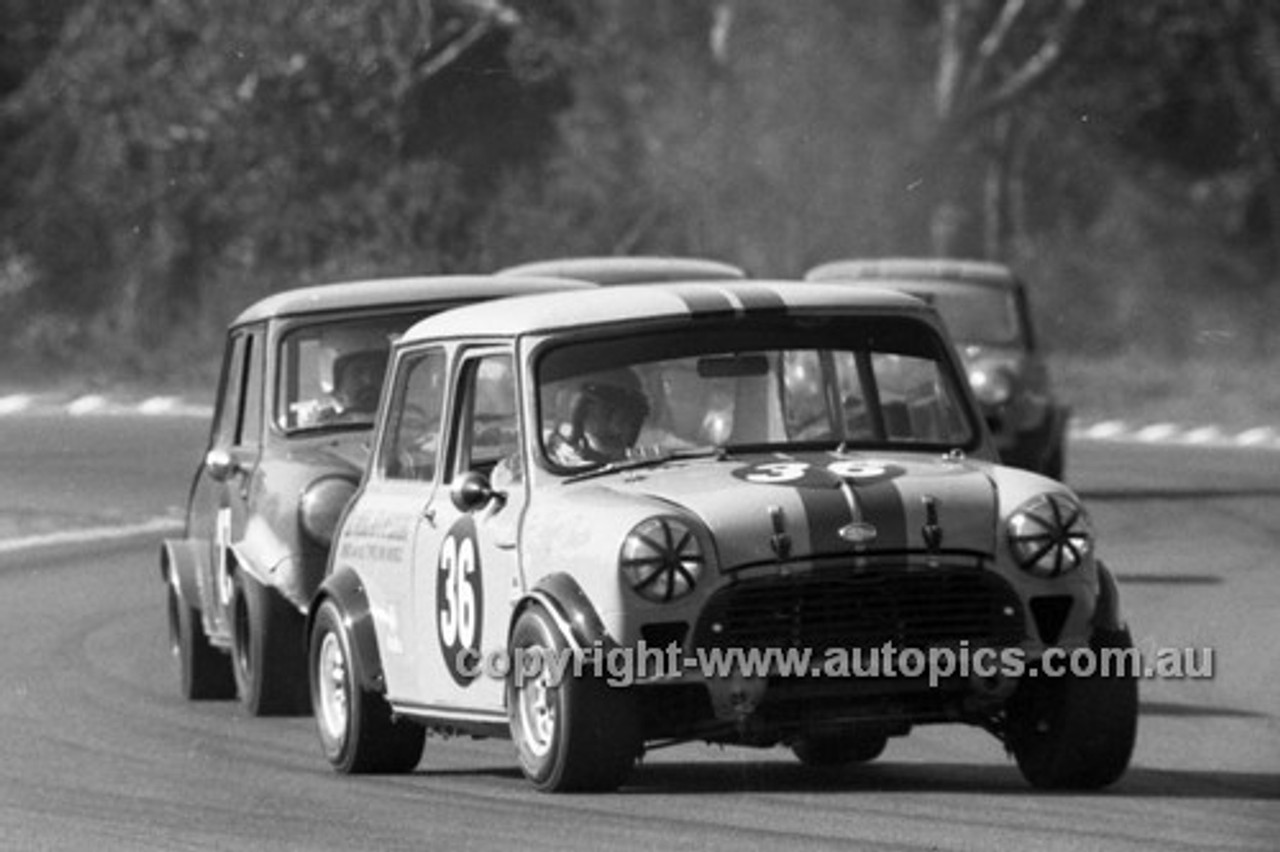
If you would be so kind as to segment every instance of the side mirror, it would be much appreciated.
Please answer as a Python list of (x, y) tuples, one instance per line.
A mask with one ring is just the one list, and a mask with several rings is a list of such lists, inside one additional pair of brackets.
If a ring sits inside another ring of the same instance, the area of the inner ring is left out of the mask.
[(471, 512), (485, 505), (496, 496), (501, 496), (492, 487), (489, 479), (485, 474), (475, 471), (468, 471), (455, 480), (450, 489), (450, 494), (453, 505), (461, 512)]
[(238, 465), (227, 450), (219, 448), (208, 450), (204, 460), (205, 471), (214, 480), (218, 482), (224, 482), (234, 473), (238, 470)]

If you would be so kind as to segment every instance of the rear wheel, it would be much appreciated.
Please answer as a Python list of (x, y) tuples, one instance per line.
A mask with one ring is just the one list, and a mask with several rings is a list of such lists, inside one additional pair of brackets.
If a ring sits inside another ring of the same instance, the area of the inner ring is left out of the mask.
[(410, 720), (395, 718), (383, 696), (362, 686), (365, 677), (358, 654), (353, 653), (353, 641), (339, 607), (331, 600), (325, 600), (317, 612), (309, 643), (308, 663), (311, 701), (325, 757), (341, 773), (405, 773), (413, 770), (422, 758), (426, 729)]
[[(638, 710), (632, 695), (624, 689), (610, 687), (604, 680), (587, 675), (575, 676), (571, 666), (566, 668), (563, 679), (557, 683), (550, 668), (544, 664), (536, 675), (525, 677), (515, 665), (507, 681), (507, 698), (511, 736), (516, 745), (524, 774), (538, 789), (549, 792), (614, 790), (624, 782), (640, 752), (641, 740)], [(511, 637), (512, 660), (568, 653), (567, 645), (556, 625), (541, 607), (534, 604), (519, 616)]]
[[(1049, 789), (1098, 789), (1116, 782), (1127, 769), (1136, 739), (1138, 711), (1138, 687), (1135, 673), (1126, 673), (1122, 676), (1075, 676), (1023, 678), (1010, 700), (1007, 710), (1006, 741), (1024, 777), (1034, 787)], [(1133, 647), (1129, 634), (1125, 631), (1106, 631), (1095, 636), (1094, 649)]]
[(300, 715), (307, 712), (306, 665), (302, 616), (284, 597), (243, 571), (237, 571), (234, 578), (232, 656), (237, 688), (242, 703), (253, 716)]
[(171, 579), (166, 585), (168, 631), (171, 653), (178, 662), (181, 694), (188, 700), (217, 700), (235, 698), (236, 686), (229, 656), (211, 644), (202, 624), (200, 612), (185, 601), (176, 585), (176, 580)]

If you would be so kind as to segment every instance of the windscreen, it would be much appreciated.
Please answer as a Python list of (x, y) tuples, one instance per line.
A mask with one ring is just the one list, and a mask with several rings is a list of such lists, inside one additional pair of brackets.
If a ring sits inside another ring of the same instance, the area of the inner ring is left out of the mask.
[(287, 432), (312, 429), (372, 427), (383, 383), (391, 343), (420, 317), (421, 313), (402, 313), (369, 318), (333, 320), (308, 324), (289, 331), (280, 340), (276, 414), (276, 423)]
[(947, 450), (969, 447), (978, 436), (959, 388), (946, 342), (926, 323), (913, 317), (780, 318), (769, 322), (730, 322), (560, 345), (539, 358), (536, 373), (542, 446), (551, 468), (564, 471), (584, 470), (621, 458), (655, 456), (691, 449), (750, 447), (782, 452), (830, 446)]

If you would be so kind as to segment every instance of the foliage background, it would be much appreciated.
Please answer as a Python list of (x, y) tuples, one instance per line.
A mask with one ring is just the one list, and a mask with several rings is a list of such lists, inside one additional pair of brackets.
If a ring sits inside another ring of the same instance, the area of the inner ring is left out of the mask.
[[(732, 260), (763, 276), (795, 276), (825, 259), (855, 255), (951, 253), (1007, 259), (1030, 279), (1041, 329), (1078, 397), (1105, 398), (1080, 377), (1147, 376), (1151, 394), (1178, 397), (1180, 380), (1215, 387), (1280, 360), (1275, 320), (1280, 313), (1280, 1), (1152, 0), (1142, 3), (991, 0), (388, 0), (372, 4), (278, 0), (0, 0), (0, 358), (12, 382), (35, 375), (198, 384), (212, 380), (226, 322), (253, 298), (299, 284), (384, 274), (480, 271), (539, 257), (591, 253), (688, 253)], [(1052, 71), (993, 111), (963, 108), (1015, 72), (1046, 43), (1059, 48)], [(1010, 10), (1025, 12), (984, 69), (974, 61)], [(942, 97), (947, 57), (973, 63), (956, 100)], [(985, 195), (995, 176), (1003, 190), (998, 222)], [(1072, 12), (1070, 30), (1057, 31), (1053, 15)], [(1265, 417), (1277, 401), (1253, 394)]]

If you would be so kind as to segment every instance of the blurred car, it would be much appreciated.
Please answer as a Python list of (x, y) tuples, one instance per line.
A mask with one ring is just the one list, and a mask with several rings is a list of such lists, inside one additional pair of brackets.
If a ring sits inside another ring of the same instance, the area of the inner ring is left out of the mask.
[(965, 360), (970, 381), (1005, 463), (1063, 479), (1065, 463), (1065, 443), (1070, 410), (1053, 392), (1045, 358), (1035, 335), (1025, 285), (1006, 265), (989, 262), (942, 259), (839, 260), (810, 269), (805, 278), (812, 281), (850, 281), (904, 291), (931, 303), (943, 317)]
[[(1097, 556), (1094, 532), (1081, 500), (1062, 483), (1000, 464), (944, 325), (932, 307), (900, 293), (797, 282), (726, 281), (665, 284), (514, 298), (441, 313), (414, 326), (396, 343), (369, 469), (336, 534), (330, 573), (310, 606), (309, 654), (313, 709), (325, 758), (340, 772), (408, 772), (421, 761), (426, 731), (511, 738), (527, 780), (543, 791), (616, 788), (645, 749), (689, 740), (757, 747), (788, 746), (805, 764), (826, 766), (870, 760), (916, 725), (963, 722), (990, 731), (1011, 750), (1027, 780), (1040, 787), (1101, 787), (1126, 769), (1136, 733), (1137, 685), (1135, 677), (1036, 676), (1050, 649), (1132, 648), (1112, 576)], [(920, 658), (947, 650), (956, 664), (947, 672), (839, 671), (822, 662), (889, 648)], [(1027, 667), (978, 665), (983, 655)]]
[(585, 280), (604, 285), (647, 283), (667, 281), (716, 280), (744, 279), (747, 273), (737, 266), (719, 261), (699, 258), (642, 255), (638, 256), (588, 256), (557, 258), (531, 262), (502, 269), (495, 274), (505, 276), (550, 276)]
[(307, 702), (303, 612), (324, 575), (332, 530), (363, 470), (391, 342), (414, 322), (436, 311), (498, 296), (593, 286), (576, 281), (458, 276), (372, 280), (303, 288), (272, 295), (247, 308), (230, 324), (207, 450), (191, 485), (183, 537), (163, 541), (159, 568), (166, 587), (171, 646), (179, 664), (182, 694), (190, 699), (239, 697), (253, 715), (306, 712)]

